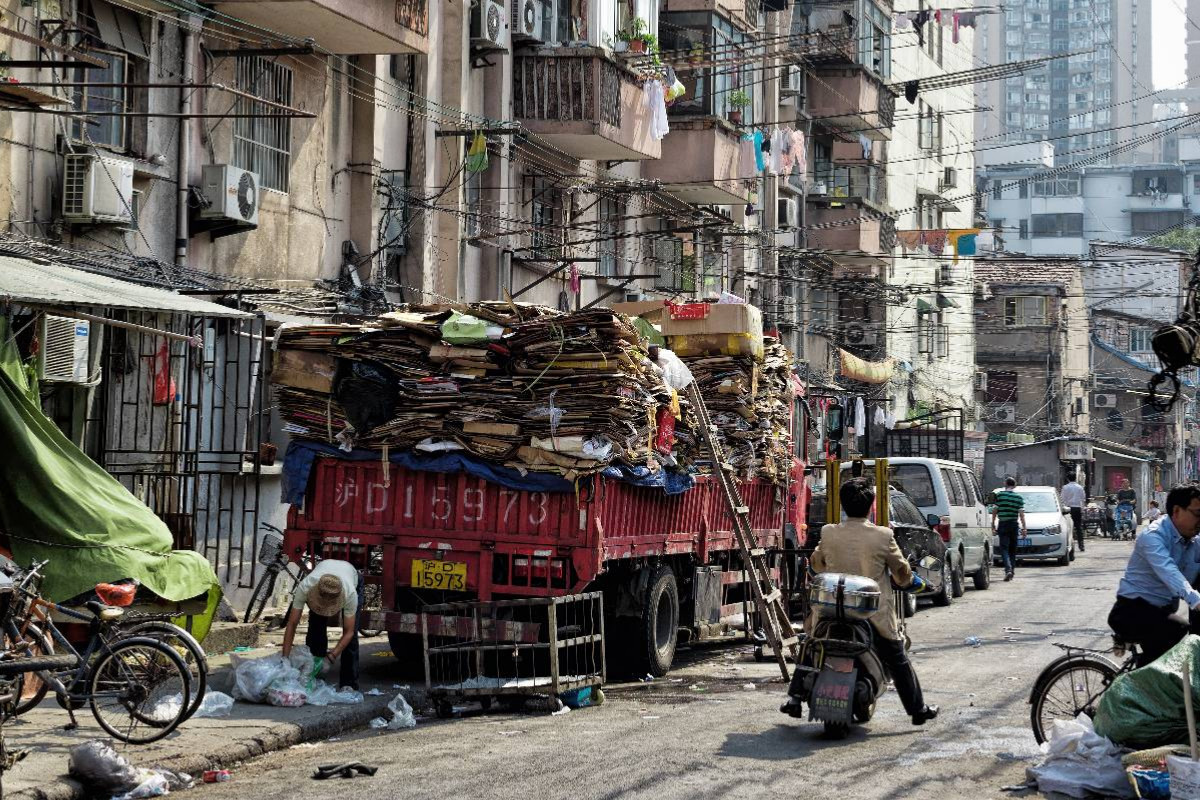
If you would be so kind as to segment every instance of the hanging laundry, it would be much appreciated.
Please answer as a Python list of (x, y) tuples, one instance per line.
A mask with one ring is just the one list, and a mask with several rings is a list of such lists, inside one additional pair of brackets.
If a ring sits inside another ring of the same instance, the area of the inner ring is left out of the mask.
[(779, 174), (785, 176), (789, 175), (794, 167), (795, 161), (793, 149), (794, 145), (791, 128), (780, 128), (781, 145), (780, 150), (780, 170)]
[(772, 174), (781, 174), (783, 167), (783, 153), (787, 138), (782, 128), (776, 128), (771, 136), (770, 143), (771, 160), (768, 166), (769, 170)]
[(806, 178), (807, 170), (807, 161), (806, 140), (804, 132), (799, 130), (794, 130), (792, 133), (792, 151), (795, 164), (795, 169), (803, 180)]
[(922, 242), (928, 249), (931, 255), (943, 255), (947, 240), (947, 232), (944, 230), (927, 230), (922, 232)]
[(756, 130), (752, 135), (752, 139), (754, 150), (756, 173), (761, 173), (766, 167), (763, 149), (764, 136), (761, 130)]
[(924, 231), (918, 230), (906, 230), (895, 233), (905, 255), (911, 250), (915, 251), (922, 245)]
[(483, 172), (488, 168), (489, 158), (487, 149), (486, 138), (482, 132), (476, 132), (469, 147), (465, 161), (465, 169), (470, 172), (475, 173)]
[(863, 159), (869, 161), (871, 158), (873, 147), (872, 141), (866, 136), (860, 133), (858, 138), (863, 154)]
[(881, 427), (885, 425), (885, 414), (882, 406), (876, 406), (873, 420), (875, 425)]
[(958, 23), (960, 27), (969, 27), (974, 28), (976, 24), (976, 20), (979, 15), (979, 12), (972, 12), (964, 11), (958, 13)]
[(924, 48), (925, 40), (923, 26), (928, 23), (931, 17), (931, 12), (927, 10), (923, 10), (916, 13), (915, 17), (913, 17), (912, 24), (916, 32), (918, 38), (919, 46)]
[(581, 293), (581, 282), (582, 278), (577, 264), (573, 262), (570, 265), (570, 271), (569, 286), (570, 290), (573, 294), (578, 295)]
[(912, 17), (910, 13), (906, 12), (898, 12), (895, 16), (895, 26), (897, 30), (906, 30), (912, 28)]
[(649, 80), (644, 84), (643, 89), (645, 104), (650, 114), (650, 134), (656, 140), (660, 140), (666, 136), (669, 131), (669, 126), (666, 111), (664, 84), (657, 80)]
[(953, 254), (953, 262), (957, 263), (959, 256), (975, 256), (977, 244), (976, 237), (981, 229), (963, 229), (948, 231), (948, 238)]
[(939, 9), (933, 11), (933, 18), (935, 23), (942, 24), (942, 11)]
[(906, 100), (910, 103), (910, 105), (915, 103), (917, 99), (919, 90), (919, 82), (916, 80), (910, 80), (905, 83), (904, 91)]
[(995, 245), (996, 233), (994, 229), (985, 229), (980, 231), (976, 239), (976, 248), (977, 252), (989, 252), (995, 250)]
[(866, 433), (866, 420), (864, 404), (861, 396), (855, 398), (854, 416), (856, 436), (860, 438)]
[(887, 430), (891, 430), (894, 429), (896, 422), (896, 416), (893, 412), (889, 410), (885, 416), (885, 421), (884, 425)]
[(671, 66), (667, 65), (665, 68), (665, 75), (664, 84), (666, 88), (665, 95), (666, 105), (670, 106), (686, 93), (686, 88)]
[(750, 134), (744, 135), (739, 144), (738, 165), (738, 169), (737, 173), (739, 178), (749, 178), (754, 176), (755, 170), (755, 154), (753, 138)]
[(959, 11), (954, 11), (952, 15), (952, 41), (955, 45), (959, 43), (959, 37), (960, 15)]

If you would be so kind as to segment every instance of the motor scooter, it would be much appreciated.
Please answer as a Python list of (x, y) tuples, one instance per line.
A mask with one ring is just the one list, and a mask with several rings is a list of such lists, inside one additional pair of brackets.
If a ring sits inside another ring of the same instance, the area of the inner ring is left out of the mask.
[[(868, 619), (880, 608), (881, 589), (876, 581), (862, 576), (838, 573), (822, 573), (810, 579), (808, 594), (811, 631), (802, 634), (796, 664), (796, 672), (789, 690), (789, 701), (780, 710), (798, 718), (803, 717), (803, 704), (808, 706), (808, 721), (821, 721), (829, 738), (845, 738), (854, 724), (865, 724), (873, 717), (878, 698), (886, 692), (889, 675), (872, 646), (876, 632)], [(902, 608), (904, 591), (890, 586), (895, 593), (894, 608)], [(936, 569), (940, 562), (931, 556), (920, 562), (925, 569)], [(903, 616), (898, 614), (901, 634), (909, 646)]]

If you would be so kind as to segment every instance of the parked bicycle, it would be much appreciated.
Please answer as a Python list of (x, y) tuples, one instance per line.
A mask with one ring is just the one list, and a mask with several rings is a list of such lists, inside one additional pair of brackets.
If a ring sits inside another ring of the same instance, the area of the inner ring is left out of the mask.
[(249, 623), (259, 621), (268, 603), (275, 594), (276, 584), (281, 574), (286, 574), (293, 581), (288, 593), (291, 594), (302, 579), (311, 572), (320, 559), (311, 553), (303, 554), (294, 575), (291, 567), (292, 563), (283, 549), (283, 531), (276, 527), (267, 523), (262, 523), (262, 527), (275, 534), (265, 534), (259, 546), (258, 561), (266, 568), (258, 581), (252, 594), (244, 616), (244, 622)]
[[(41, 684), (28, 698), (22, 685), (18, 709), (29, 710), (52, 688), (60, 706), (67, 710), (70, 718), (69, 730), (79, 726), (74, 712), (88, 704), (99, 725), (112, 737), (128, 743), (143, 744), (157, 741), (172, 732), (189, 714), (193, 675), (183, 657), (171, 646), (149, 635), (131, 636), (119, 626), (124, 610), (90, 601), (83, 612), (44, 600), (37, 593), (46, 561), (42, 561), (15, 575), (14, 607), (2, 622), (9, 650), (37, 660), (59, 650), (57, 665), (29, 671)], [(82, 651), (76, 649), (54, 623), (51, 613), (89, 624), (88, 642)]]
[[(1030, 696), (1031, 712), (1031, 724), (1036, 741), (1040, 744), (1046, 740), (1046, 733), (1054, 720), (1073, 720), (1081, 713), (1094, 717), (1101, 697), (1117, 677), (1136, 668), (1138, 650), (1135, 644), (1125, 642), (1114, 636), (1113, 647), (1108, 650), (1098, 650), (1055, 644), (1066, 653), (1045, 667), (1036, 680)], [(1125, 660), (1118, 665), (1105, 656), (1113, 655), (1119, 658), (1127, 654)]]

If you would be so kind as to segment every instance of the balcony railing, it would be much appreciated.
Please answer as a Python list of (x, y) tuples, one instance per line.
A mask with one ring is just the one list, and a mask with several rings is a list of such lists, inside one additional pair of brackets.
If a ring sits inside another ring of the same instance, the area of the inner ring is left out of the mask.
[(813, 186), (823, 185), (825, 189), (824, 197), (830, 200), (841, 198), (863, 200), (879, 205), (885, 205), (887, 201), (887, 186), (886, 175), (881, 169), (861, 166), (841, 166), (833, 164), (820, 164), (814, 168)]
[(605, 159), (634, 159), (657, 158), (661, 153), (661, 145), (649, 135), (649, 112), (645, 110), (642, 90), (632, 75), (597, 49), (558, 50), (516, 55), (513, 61), (513, 114), (533, 132), (546, 137), (566, 152), (580, 158)]

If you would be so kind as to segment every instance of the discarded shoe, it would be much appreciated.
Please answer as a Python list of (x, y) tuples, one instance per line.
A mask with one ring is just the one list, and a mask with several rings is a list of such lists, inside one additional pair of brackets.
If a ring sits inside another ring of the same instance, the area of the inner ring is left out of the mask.
[(912, 725), (919, 726), (923, 725), (926, 721), (934, 719), (938, 716), (939, 710), (938, 706), (934, 706), (927, 705), (917, 713), (912, 716)]

